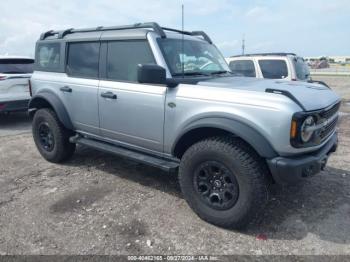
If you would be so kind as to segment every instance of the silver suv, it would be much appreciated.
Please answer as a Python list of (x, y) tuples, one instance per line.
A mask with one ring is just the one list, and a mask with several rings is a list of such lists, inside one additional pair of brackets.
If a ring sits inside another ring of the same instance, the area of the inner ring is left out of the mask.
[(76, 143), (125, 157), (169, 171), (178, 171), (179, 181), (184, 197), (195, 212), (206, 221), (224, 227), (238, 228), (247, 224), (264, 206), (268, 199), (268, 184), (273, 183), (293, 183), (315, 174), (325, 167), (328, 156), (337, 149), (337, 139), (336, 128), (340, 99), (333, 91), (323, 85), (300, 82), (234, 77), (223, 57), (207, 35), (202, 31), (188, 32), (161, 27), (156, 22), (118, 27), (101, 27), (86, 29), (71, 29), (60, 31), (49, 31), (42, 34), (36, 45), (35, 71), (31, 79), (32, 95), (28, 110), (33, 118), (33, 137), (38, 150), (46, 160), (56, 163), (69, 159), (73, 155)]

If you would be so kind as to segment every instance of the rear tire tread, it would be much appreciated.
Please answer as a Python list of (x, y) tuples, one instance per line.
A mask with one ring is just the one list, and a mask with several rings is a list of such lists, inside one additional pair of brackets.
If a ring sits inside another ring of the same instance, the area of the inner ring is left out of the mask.
[[(38, 110), (35, 114), (33, 120), (33, 132), (34, 140), (42, 156), (47, 160), (54, 163), (59, 163), (69, 159), (74, 154), (76, 145), (69, 142), (69, 138), (73, 135), (72, 131), (65, 128), (58, 118), (55, 112), (51, 109), (47, 108), (43, 108)], [(49, 124), (50, 128), (54, 134), (55, 143), (54, 154), (49, 153), (42, 149), (39, 142), (37, 141), (36, 132), (37, 132), (36, 127), (36, 123), (41, 118), (45, 119)]]

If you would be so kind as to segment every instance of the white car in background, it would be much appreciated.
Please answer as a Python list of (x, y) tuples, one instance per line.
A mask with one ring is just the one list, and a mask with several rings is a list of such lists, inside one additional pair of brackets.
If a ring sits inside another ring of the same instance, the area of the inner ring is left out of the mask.
[(33, 72), (34, 59), (26, 57), (0, 56), (0, 113), (7, 112), (19, 111), (23, 111), (27, 110), (30, 97), (29, 80)]
[(226, 59), (226, 60), (229, 65), (232, 72), (238, 75), (249, 77), (263, 78), (272, 79), (280, 79), (292, 81), (311, 81), (309, 67), (302, 57), (298, 56), (293, 53), (260, 53), (258, 54), (252, 54), (233, 56)]

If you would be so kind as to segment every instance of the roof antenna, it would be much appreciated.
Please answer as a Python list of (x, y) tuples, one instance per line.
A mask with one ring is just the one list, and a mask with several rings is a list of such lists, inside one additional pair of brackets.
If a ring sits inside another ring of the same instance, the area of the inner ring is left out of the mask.
[[(184, 49), (184, 33), (182, 33), (182, 62), (181, 60), (182, 64), (182, 78), (184, 78), (184, 56), (185, 58)], [(182, 31), (184, 31), (184, 6), (182, 3)]]
[(246, 54), (245, 53), (245, 34), (243, 34), (242, 41), (242, 55)]

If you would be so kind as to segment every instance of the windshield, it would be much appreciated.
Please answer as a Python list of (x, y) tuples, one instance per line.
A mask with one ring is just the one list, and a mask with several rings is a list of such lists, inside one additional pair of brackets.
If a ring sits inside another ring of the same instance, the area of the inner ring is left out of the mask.
[(175, 76), (181, 76), (184, 70), (184, 75), (207, 75), (224, 73), (231, 72), (224, 58), (215, 46), (206, 42), (193, 40), (169, 39), (159, 39), (159, 44), (172, 75)]
[(9, 74), (18, 74), (33, 73), (33, 68), (34, 60), (32, 59), (1, 59), (0, 62), (0, 73)]
[(309, 79), (310, 73), (309, 68), (306, 62), (300, 57), (294, 59), (295, 69), (297, 77), (300, 80), (305, 80)]

